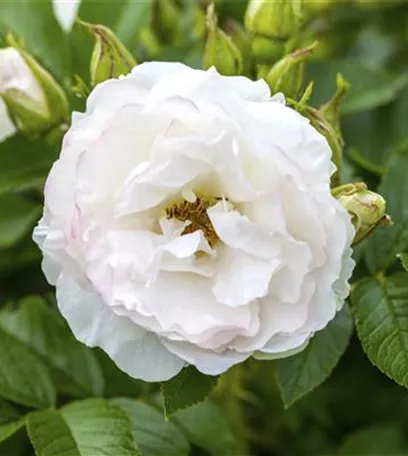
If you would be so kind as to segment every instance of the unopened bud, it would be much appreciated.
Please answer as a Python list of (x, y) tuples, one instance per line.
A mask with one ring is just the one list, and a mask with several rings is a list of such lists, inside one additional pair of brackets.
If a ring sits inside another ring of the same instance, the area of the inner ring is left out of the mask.
[(265, 79), (273, 93), (282, 92), (288, 97), (296, 99), (299, 95), (303, 85), (304, 79), (305, 62), (317, 46), (317, 41), (307, 48), (299, 50), (285, 56), (271, 68), (265, 78)]
[(241, 52), (229, 36), (217, 26), (217, 22), (214, 10), (214, 5), (210, 4), (207, 11), (207, 22), (208, 34), (205, 47), (203, 64), (204, 62), (204, 68), (207, 69), (213, 66), (223, 75), (234, 75), (241, 74), (243, 69), (243, 64)]
[(206, 31), (206, 15), (205, 10), (198, 6), (196, 6), (194, 10), (194, 19), (193, 34), (193, 38), (202, 40), (205, 35)]
[(301, 25), (302, 19), (302, 0), (250, 0), (245, 15), (245, 26), (247, 30), (255, 34), (261, 35), (279, 40), (286, 40), (297, 34)]
[(91, 59), (90, 69), (91, 83), (94, 86), (110, 78), (116, 78), (122, 75), (129, 73), (132, 68), (136, 65), (136, 60), (119, 39), (107, 26), (92, 24), (81, 21), (77, 21), (83, 26), (95, 37), (95, 43)]
[(271, 64), (275, 62), (281, 58), (285, 53), (285, 41), (275, 41), (269, 38), (260, 36), (254, 36), (252, 40), (251, 47), (252, 54), (254, 58), (258, 63)]
[(228, 34), (241, 53), (243, 64), (243, 70), (244, 74), (249, 74), (252, 64), (251, 41), (251, 34), (247, 32), (243, 26), (238, 22), (233, 19), (231, 19), (226, 23), (225, 28)]
[[(0, 121), (4, 124), (0, 140), (14, 134), (16, 130), (28, 135), (40, 134), (67, 120), (68, 116), (68, 105), (66, 97), (62, 89), (50, 74), (38, 64), (36, 60), (23, 50), (15, 47), (8, 47), (0, 50), (0, 97), (6, 108), (1, 110), (8, 116)], [(13, 44), (13, 39), (9, 36), (9, 41)]]
[(390, 217), (385, 214), (386, 202), (383, 197), (376, 193), (368, 190), (364, 183), (356, 183), (343, 185), (332, 190), (332, 194), (349, 213), (356, 232), (353, 244), (357, 244), (363, 240), (375, 230), (379, 225), (392, 223)]
[(176, 43), (182, 39), (182, 32), (180, 19), (181, 13), (178, 6), (174, 0), (156, 0), (154, 4), (152, 26), (153, 31), (160, 41), (167, 44), (172, 43)]

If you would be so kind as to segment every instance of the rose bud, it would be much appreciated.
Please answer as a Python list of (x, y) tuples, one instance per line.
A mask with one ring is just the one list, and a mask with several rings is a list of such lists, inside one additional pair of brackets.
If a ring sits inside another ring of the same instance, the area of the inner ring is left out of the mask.
[(286, 40), (297, 34), (301, 25), (303, 17), (302, 10), (302, 0), (250, 0), (246, 10), (245, 21), (245, 26), (247, 30), (255, 34), (260, 35), (274, 39), (282, 40)]
[(0, 133), (0, 141), (12, 135), (17, 131), (27, 135), (33, 135), (43, 133), (66, 121), (68, 116), (68, 105), (64, 92), (51, 75), (35, 61), (36, 60), (23, 50), (12, 47), (0, 49), (0, 98), (2, 118), (2, 129)]
[(353, 184), (345, 184), (332, 190), (333, 195), (349, 213), (356, 231), (353, 244), (357, 244), (363, 240), (375, 230), (379, 226), (383, 224), (388, 224), (392, 223), (390, 217), (385, 214), (386, 202), (382, 196), (374, 192), (368, 190), (366, 184), (362, 183), (357, 183)]
[(95, 39), (95, 43), (91, 59), (90, 69), (91, 83), (94, 86), (110, 78), (117, 77), (128, 73), (136, 64), (136, 60), (119, 39), (109, 28), (103, 25), (90, 24), (83, 21), (77, 21), (92, 34)]
[(305, 63), (306, 61), (317, 46), (317, 41), (307, 48), (299, 50), (287, 55), (277, 62), (273, 66), (268, 72), (265, 79), (273, 92), (281, 92), (286, 96), (295, 99), (298, 97), (303, 86), (304, 78)]
[(210, 4), (207, 11), (207, 24), (208, 34), (205, 46), (204, 55), (204, 68), (207, 69), (213, 66), (223, 75), (228, 75), (241, 74), (243, 69), (243, 62), (241, 52), (231, 38), (224, 31), (217, 27), (217, 21), (214, 10), (214, 5)]

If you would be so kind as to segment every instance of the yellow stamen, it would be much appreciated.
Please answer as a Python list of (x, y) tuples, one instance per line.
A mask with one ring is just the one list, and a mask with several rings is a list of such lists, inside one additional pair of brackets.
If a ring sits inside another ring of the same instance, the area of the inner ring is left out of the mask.
[(198, 230), (202, 230), (205, 237), (210, 245), (213, 246), (219, 239), (212, 225), (206, 210), (214, 205), (217, 199), (218, 198), (210, 199), (197, 197), (194, 202), (185, 201), (185, 200), (178, 204), (175, 204), (166, 209), (166, 215), (169, 220), (173, 218), (184, 222), (188, 221), (191, 223), (183, 230), (182, 235), (192, 233)]

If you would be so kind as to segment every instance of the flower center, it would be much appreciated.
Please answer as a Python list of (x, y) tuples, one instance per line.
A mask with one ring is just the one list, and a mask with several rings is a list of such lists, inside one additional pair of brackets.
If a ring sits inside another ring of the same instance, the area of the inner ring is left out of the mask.
[(166, 215), (169, 219), (174, 218), (183, 222), (190, 222), (190, 224), (186, 227), (182, 233), (182, 235), (192, 233), (201, 229), (210, 246), (214, 246), (219, 239), (212, 225), (206, 210), (216, 203), (217, 198), (210, 199), (208, 198), (199, 198), (198, 196), (194, 202), (184, 201), (178, 204), (175, 204), (166, 209)]

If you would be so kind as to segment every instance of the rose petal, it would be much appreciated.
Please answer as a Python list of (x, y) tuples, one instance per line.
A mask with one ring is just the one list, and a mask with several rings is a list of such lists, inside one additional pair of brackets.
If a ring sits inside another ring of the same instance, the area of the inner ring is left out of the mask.
[(145, 381), (165, 381), (177, 374), (184, 366), (184, 361), (169, 352), (162, 344), (155, 334), (147, 332), (133, 323), (128, 318), (115, 315), (92, 288), (83, 286), (62, 275), (58, 281), (57, 288), (57, 301), (61, 312), (68, 322), (77, 339), (91, 347), (97, 346), (102, 348), (122, 370), (132, 377), (141, 379)]

